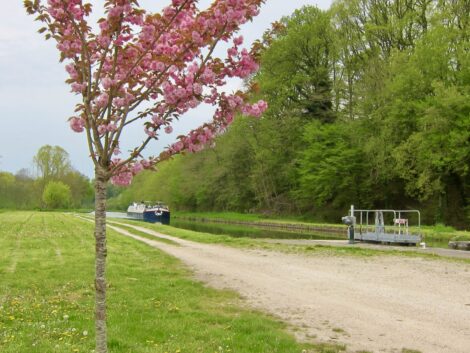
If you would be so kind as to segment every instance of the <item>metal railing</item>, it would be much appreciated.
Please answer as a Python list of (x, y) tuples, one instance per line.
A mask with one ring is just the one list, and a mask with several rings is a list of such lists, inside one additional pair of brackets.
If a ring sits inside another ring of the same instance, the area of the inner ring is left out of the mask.
[[(372, 233), (381, 234), (390, 233), (400, 235), (410, 235), (410, 226), (408, 218), (402, 218), (403, 215), (408, 214), (417, 214), (418, 219), (417, 221), (418, 235), (420, 235), (421, 216), (419, 210), (402, 210), (380, 209), (371, 210), (363, 209), (352, 210), (352, 213), (355, 217), (355, 228), (360, 234), (365, 233)], [(386, 213), (393, 214), (393, 221), (392, 225), (386, 223), (384, 217)], [(373, 223), (371, 223), (371, 219), (373, 219)]]

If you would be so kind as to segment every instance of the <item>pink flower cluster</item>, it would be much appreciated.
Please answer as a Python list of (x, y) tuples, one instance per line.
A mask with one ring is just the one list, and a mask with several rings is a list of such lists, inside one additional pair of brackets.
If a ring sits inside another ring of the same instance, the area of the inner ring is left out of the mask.
[(80, 117), (73, 117), (68, 121), (70, 122), (70, 126), (72, 130), (78, 133), (80, 133), (84, 131), (85, 123), (84, 119)]
[(108, 132), (115, 132), (117, 129), (118, 128), (116, 124), (114, 123), (111, 123), (107, 124), (102, 124), (97, 127), (97, 130), (100, 136), (101, 136)]
[(251, 105), (249, 104), (245, 105), (242, 109), (242, 112), (244, 115), (251, 116), (259, 118), (265, 112), (268, 107), (267, 103), (265, 101), (261, 100)]
[[(164, 158), (183, 151), (197, 152), (212, 142), (215, 136), (226, 128), (238, 113), (260, 117), (268, 106), (262, 101), (252, 104), (246, 104), (248, 97), (240, 92), (228, 95), (221, 89), (231, 77), (247, 78), (258, 69), (255, 52), (242, 48), (243, 36), (234, 36), (240, 26), (256, 16), (264, 0), (215, 0), (211, 7), (203, 12), (197, 8), (198, 0), (173, 0), (159, 15), (148, 13), (131, 0), (109, 0), (105, 2), (105, 16), (98, 21), (99, 29), (93, 34), (93, 27), (88, 22), (92, 6), (80, 0), (48, 0), (46, 5), (40, 4), (46, 0), (38, 0), (39, 5), (33, 8), (39, 20), (47, 22), (49, 34), (56, 40), (62, 59), (67, 61), (66, 69), (72, 92), (83, 96), (83, 103), (78, 104), (76, 111), (79, 116), (70, 118), (70, 126), (74, 132), (83, 132), (86, 126), (92, 130), (93, 148), (111, 148), (106, 153), (109, 157), (119, 143), (117, 129), (131, 122), (144, 122), (145, 132), (149, 139), (158, 137), (159, 130), (171, 135), (174, 120), (204, 102), (217, 107), (213, 122), (191, 132), (170, 146), (163, 156), (144, 163), (124, 160), (114, 160), (110, 167), (114, 172), (113, 182), (127, 186), (134, 174)], [(213, 57), (211, 49), (218, 41), (233, 42), (233, 46), (228, 50), (226, 59)], [(137, 110), (140, 104), (146, 108)]]
[[(69, 121), (71, 129), (76, 132), (79, 133), (83, 132), (85, 127), (85, 121), (83, 118), (79, 117), (71, 117)], [(103, 135), (107, 132), (115, 132), (118, 128), (116, 124), (114, 123), (110, 123), (108, 124), (102, 124), (97, 127), (97, 131), (99, 135)]]
[(134, 176), (144, 170), (149, 169), (153, 167), (152, 161), (144, 159), (130, 163), (122, 165), (122, 160), (118, 158), (112, 159), (112, 167), (118, 167), (118, 168), (112, 177), (111, 182), (115, 185), (122, 186), (126, 186), (130, 185)]
[(241, 36), (233, 39), (234, 46), (228, 49), (227, 53), (228, 55), (227, 61), (226, 74), (230, 77), (234, 77), (245, 78), (259, 69), (259, 65), (250, 53), (244, 48), (240, 52), (239, 47), (243, 42), (243, 37)]
[(169, 154), (176, 154), (186, 150), (190, 152), (197, 152), (203, 149), (206, 144), (211, 141), (215, 136), (215, 132), (216, 127), (214, 125), (206, 124), (206, 126), (200, 128), (192, 131), (185, 137), (181, 137), (180, 140), (171, 145), (169, 149)]

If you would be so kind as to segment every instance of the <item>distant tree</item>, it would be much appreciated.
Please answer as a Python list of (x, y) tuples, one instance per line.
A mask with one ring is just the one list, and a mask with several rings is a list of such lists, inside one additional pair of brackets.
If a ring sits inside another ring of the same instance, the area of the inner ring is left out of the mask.
[(15, 183), (15, 178), (13, 174), (6, 172), (0, 172), (0, 207), (8, 207), (12, 204), (10, 203), (13, 190)]
[(44, 184), (51, 180), (58, 180), (66, 174), (72, 170), (71, 166), (68, 153), (64, 149), (59, 146), (55, 146), (45, 145), (40, 148), (37, 153), (34, 157), (33, 160), (35, 166), (39, 177), (44, 180)]
[(14, 176), (10, 173), (6, 172), (0, 172), (0, 208), (8, 208), (9, 206), (10, 196), (12, 185), (14, 185), (15, 180)]
[(91, 183), (89, 179), (84, 175), (77, 171), (72, 169), (66, 174), (60, 178), (60, 182), (61, 181), (70, 187), (71, 193), (71, 206), (76, 208), (85, 206), (89, 207), (92, 203), (93, 199), (93, 188)]
[(58, 181), (50, 181), (46, 186), (42, 195), (42, 199), (45, 204), (47, 208), (51, 209), (64, 208), (69, 208), (71, 201), (71, 192), (70, 187), (62, 182)]
[(21, 168), (20, 171), (19, 169), (15, 175), (16, 179), (19, 180), (25, 181), (27, 180), (31, 180), (35, 179), (33, 178), (31, 170), (27, 168)]
[(15, 176), (12, 174), (8, 172), (0, 172), (0, 187), (5, 187), (3, 188), (9, 187), (13, 185), (15, 180)]

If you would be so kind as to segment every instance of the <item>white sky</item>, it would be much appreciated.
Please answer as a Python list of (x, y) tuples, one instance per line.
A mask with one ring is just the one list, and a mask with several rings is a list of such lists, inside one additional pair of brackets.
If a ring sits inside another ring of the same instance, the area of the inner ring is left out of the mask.
[[(69, 153), (73, 166), (87, 176), (93, 176), (93, 165), (89, 158), (84, 134), (74, 133), (68, 126), (67, 120), (72, 114), (77, 97), (70, 93), (70, 87), (64, 83), (66, 75), (63, 65), (58, 62), (58, 52), (53, 41), (46, 41), (36, 31), (41, 25), (33, 20), (33, 16), (27, 16), (20, 0), (2, 0), (2, 9), (0, 17), (0, 171), (15, 172), (22, 168), (31, 168), (33, 157), (39, 148), (46, 144), (62, 146)], [(260, 37), (272, 22), (292, 13), (296, 9), (304, 5), (315, 5), (324, 9), (329, 7), (331, 0), (267, 0), (259, 16), (242, 28), (240, 32), (245, 38), (245, 45), (250, 45), (252, 41)], [(147, 148), (146, 154), (156, 155), (178, 135), (198, 126), (211, 118), (211, 110), (203, 106), (186, 114), (175, 127), (175, 132)], [(123, 151), (137, 145), (145, 136), (140, 125), (126, 134), (122, 146)], [(141, 7), (154, 11), (169, 3), (170, 0), (140, 0)], [(211, 0), (200, 0), (200, 8), (206, 8)], [(239, 81), (230, 82), (230, 86), (238, 89)], [(91, 0), (97, 9), (102, 1)]]

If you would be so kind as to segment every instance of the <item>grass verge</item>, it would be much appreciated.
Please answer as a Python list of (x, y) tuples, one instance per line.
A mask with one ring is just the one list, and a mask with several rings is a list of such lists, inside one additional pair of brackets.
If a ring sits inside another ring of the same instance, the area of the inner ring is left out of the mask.
[[(190, 279), (191, 273), (177, 260), (155, 249), (108, 230), (108, 305), (109, 347), (111, 353), (250, 353), (261, 352), (265, 353), (340, 352), (344, 348), (337, 346), (298, 344), (285, 330), (285, 325), (261, 313), (241, 308), (239, 299), (233, 292), (212, 290)], [(7, 212), (0, 214), (0, 342), (1, 353), (63, 353), (92, 352), (94, 347), (94, 327), (93, 316), (94, 294), (93, 282), (94, 270), (94, 251), (93, 224), (64, 214), (39, 212)]]
[(317, 245), (296, 245), (273, 243), (269, 243), (262, 240), (247, 238), (236, 238), (225, 235), (197, 232), (164, 225), (131, 220), (117, 219), (112, 220), (120, 223), (142, 227), (158, 232), (183, 239), (210, 244), (222, 244), (242, 248), (252, 248), (299, 254), (313, 254), (327, 256), (348, 256), (363, 257), (386, 256), (413, 257), (418, 257), (431, 260), (436, 260), (453, 261), (466, 263), (470, 263), (470, 259), (449, 258), (431, 254), (422, 253), (415, 251), (404, 251), (388, 249), (380, 250), (361, 247)]
[(179, 246), (179, 244), (172, 240), (160, 237), (154, 236), (144, 232), (135, 229), (135, 228), (128, 226), (124, 226), (126, 225), (112, 223), (112, 221), (108, 221), (108, 224), (111, 225), (117, 226), (121, 229), (125, 230), (135, 235), (145, 238), (162, 242), (167, 244)]

